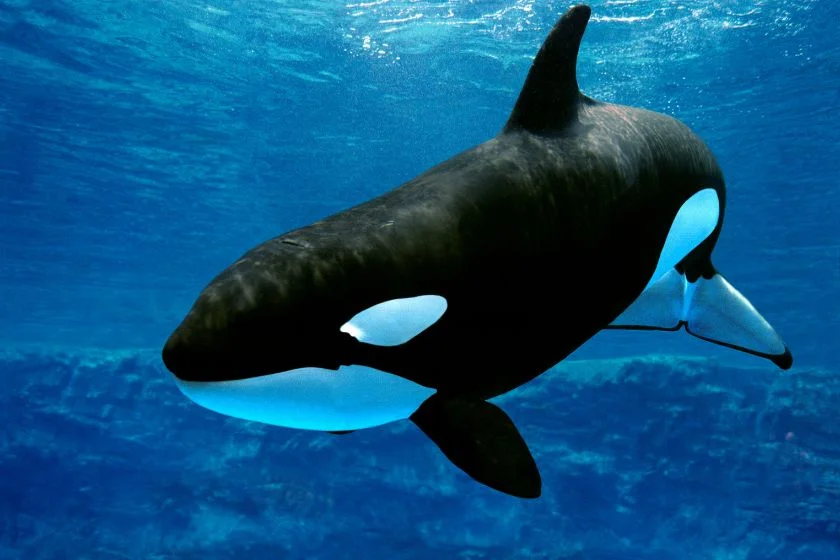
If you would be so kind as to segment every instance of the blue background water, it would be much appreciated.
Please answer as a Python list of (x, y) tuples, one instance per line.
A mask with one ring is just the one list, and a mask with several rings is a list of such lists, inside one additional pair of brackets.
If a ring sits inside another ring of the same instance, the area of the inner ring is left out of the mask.
[(727, 216), (715, 263), (778, 329), (794, 351), (795, 369), (781, 375), (771, 364), (678, 335), (610, 332), (598, 335), (562, 366), (502, 400), (534, 451), (545, 480), (542, 500), (522, 503), (475, 484), (453, 467), (407, 422), (342, 438), (265, 427), (221, 417), (185, 402), (158, 361), (159, 347), (212, 276), (254, 244), (379, 194), (499, 132), (542, 39), (568, 4), (548, 1), (310, 1), (128, 2), (1, 0), (0, 5), (0, 371), (0, 558), (407, 558), (443, 557), (630, 558), (836, 558), (840, 551), (840, 370), (836, 356), (840, 340), (840, 127), (836, 126), (840, 101), (840, 5), (830, 2), (596, 1), (579, 60), (579, 83), (590, 97), (671, 113), (699, 132), (719, 158), (729, 185)]

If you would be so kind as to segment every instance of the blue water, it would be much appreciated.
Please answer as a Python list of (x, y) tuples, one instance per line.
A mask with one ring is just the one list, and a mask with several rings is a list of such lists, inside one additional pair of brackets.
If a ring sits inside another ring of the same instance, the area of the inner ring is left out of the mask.
[(675, 334), (602, 332), (559, 367), (501, 400), (534, 452), (545, 481), (541, 500), (523, 502), (488, 490), (454, 467), (407, 421), (342, 437), (265, 427), (216, 415), (185, 401), (158, 360), (160, 347), (208, 281), (243, 252), (266, 239), (378, 195), (501, 130), (538, 47), (567, 4), (547, 1), (182, 1), (0, 0), (0, 377), (0, 558), (323, 558), (826, 559), (840, 557), (840, 286), (840, 30), (840, 5), (830, 0), (737, 2), (615, 0), (595, 3), (577, 66), (582, 91), (597, 99), (653, 109), (680, 118), (706, 140), (722, 165), (729, 187), (726, 221), (714, 262), (782, 334), (795, 355), (794, 369), (782, 374), (771, 363)]

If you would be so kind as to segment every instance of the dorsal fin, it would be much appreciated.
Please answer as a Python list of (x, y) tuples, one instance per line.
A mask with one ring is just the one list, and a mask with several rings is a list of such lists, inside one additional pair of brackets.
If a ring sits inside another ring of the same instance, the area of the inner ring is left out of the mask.
[(560, 19), (549, 34), (536, 56), (534, 60), (518, 99), (503, 131), (525, 130), (535, 133), (544, 133), (562, 127), (573, 112), (580, 97), (580, 93), (576, 77), (576, 66), (579, 46), (592, 10), (587, 5), (578, 5), (568, 10)]

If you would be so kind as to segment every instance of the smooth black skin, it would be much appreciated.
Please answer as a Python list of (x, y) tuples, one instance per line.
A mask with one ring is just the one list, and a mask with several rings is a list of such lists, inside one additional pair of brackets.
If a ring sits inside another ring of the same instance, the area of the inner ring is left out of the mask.
[[(712, 271), (710, 254), (720, 232), (725, 203), (724, 178), (712, 152), (690, 129), (671, 117), (641, 109), (597, 102), (579, 93), (575, 72), (578, 47), (591, 12), (587, 6), (569, 9), (552, 31), (537, 56), (507, 125), (497, 136), (430, 169), (391, 192), (306, 227), (283, 234), (252, 249), (213, 280), (167, 342), (162, 355), (166, 366), (181, 380), (216, 381), (247, 378), (308, 366), (336, 369), (343, 364), (368, 365), (415, 381), (454, 398), (487, 399), (518, 387), (555, 365), (616, 318), (642, 292), (656, 265), (667, 234), (679, 207), (699, 189), (715, 188), (721, 201), (721, 218), (713, 234), (679, 265), (691, 278)], [(338, 329), (359, 311), (386, 300), (437, 293), (448, 300), (448, 310), (437, 323), (401, 347), (380, 347), (362, 344)]]

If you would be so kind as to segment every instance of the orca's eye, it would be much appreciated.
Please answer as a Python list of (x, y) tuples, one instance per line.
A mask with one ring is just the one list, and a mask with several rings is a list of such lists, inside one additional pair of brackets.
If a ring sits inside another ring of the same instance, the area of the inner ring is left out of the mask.
[(340, 328), (341, 331), (349, 334), (361, 342), (379, 346), (396, 346), (407, 342), (437, 322), (447, 309), (447, 301), (444, 297), (436, 295), (423, 295), (415, 297), (396, 299), (381, 302), (358, 313)]

